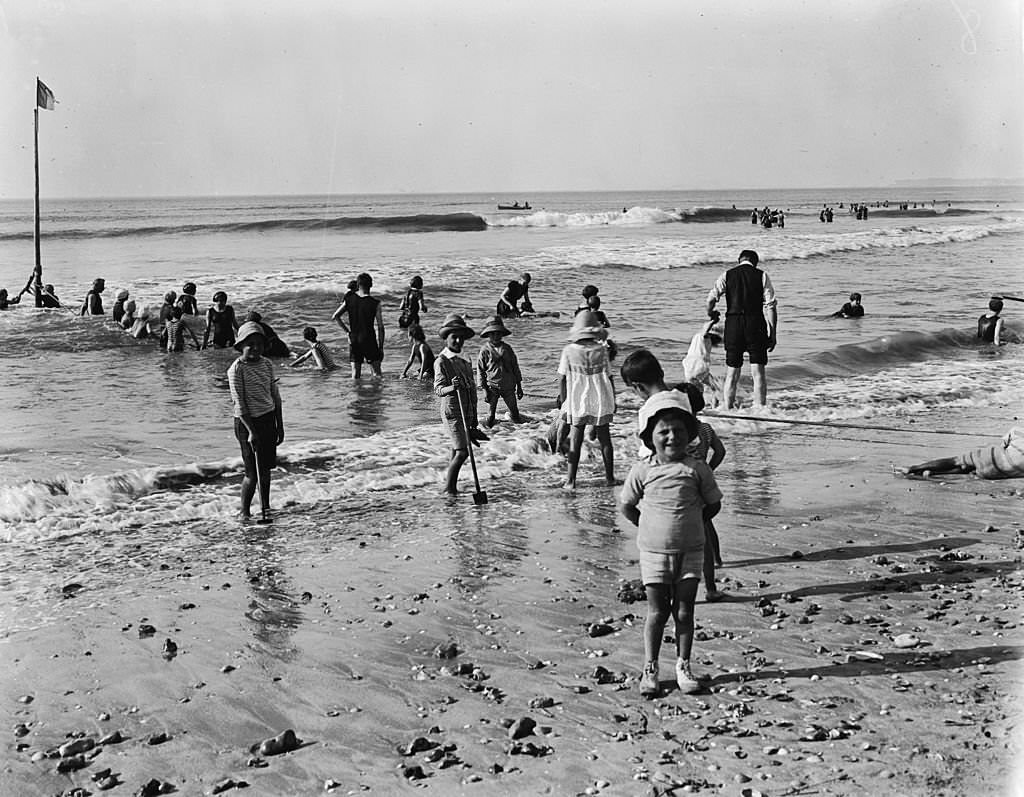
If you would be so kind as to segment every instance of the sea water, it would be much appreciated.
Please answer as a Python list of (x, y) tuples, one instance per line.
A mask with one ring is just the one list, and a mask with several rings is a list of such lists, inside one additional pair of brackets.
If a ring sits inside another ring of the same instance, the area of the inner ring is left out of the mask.
[[(493, 495), (559, 481), (565, 464), (542, 444), (557, 387), (556, 365), (584, 284), (597, 284), (621, 358), (637, 347), (648, 347), (662, 359), (670, 380), (682, 376), (680, 361), (704, 320), (707, 290), (744, 248), (757, 250), (778, 294), (779, 340), (768, 367), (770, 415), (784, 418), (886, 426), (914, 420), (939, 426), (945, 408), (996, 408), (1010, 426), (1024, 396), (1024, 347), (1014, 343), (994, 352), (973, 339), (976, 322), (993, 294), (1023, 295), (1024, 188), (952, 188), (795, 191), (570, 193), (530, 195), (531, 211), (497, 211), (515, 196), (441, 195), (43, 200), (41, 216), (44, 281), (53, 284), (66, 309), (38, 310), (27, 305), (0, 313), (0, 418), (0, 539), (13, 554), (82, 535), (100, 539), (166, 523), (234, 522), (241, 469), (225, 373), (234, 351), (161, 353), (152, 341), (135, 341), (105, 318), (80, 317), (77, 311), (94, 278), (105, 278), (107, 312), (120, 288), (141, 306), (158, 307), (164, 293), (195, 281), (202, 314), (190, 320), (198, 336), (213, 292), (224, 289), (239, 318), (256, 308), (298, 354), (303, 326), (314, 325), (342, 368), (329, 374), (276, 361), (287, 433), (273, 485), (273, 504), (295, 513), (333, 502), (369, 527), (388, 524), (386, 507), (409, 504), (438, 493), (449, 453), (430, 383), (399, 379), (410, 345), (397, 323), (399, 301), (414, 274), (424, 279), (427, 310), (421, 319), (435, 352), (443, 346), (435, 333), (447, 313), (459, 312), (479, 331), (507, 282), (529, 271), (536, 316), (508, 322), (524, 375), (526, 425), (501, 423), (477, 455), (484, 486)], [(349, 378), (344, 332), (329, 319), (351, 279), (364, 270), (373, 276), (387, 331), (383, 380)], [(0, 202), (0, 284), (16, 295), (31, 274), (33, 262), (31, 202)], [(620, 477), (632, 457), (636, 401), (619, 383), (620, 411), (613, 425)], [(719, 418), (714, 424), (733, 452), (740, 436), (783, 434), (783, 427)], [(750, 223), (750, 210), (766, 206), (786, 211), (786, 228), (765, 229)], [(854, 290), (863, 293), (866, 315), (859, 320), (830, 318)], [(1018, 341), (1024, 304), (1006, 302), (1007, 335)], [(595, 452), (587, 449), (580, 482), (598, 478)], [(741, 456), (722, 465), (719, 479), (727, 484), (745, 460)], [(849, 202), (872, 203), (866, 221), (848, 213)], [(818, 220), (825, 203), (835, 209), (833, 224)], [(725, 366), (720, 350), (713, 356), (720, 375)], [(749, 376), (740, 387), (749, 402)]]

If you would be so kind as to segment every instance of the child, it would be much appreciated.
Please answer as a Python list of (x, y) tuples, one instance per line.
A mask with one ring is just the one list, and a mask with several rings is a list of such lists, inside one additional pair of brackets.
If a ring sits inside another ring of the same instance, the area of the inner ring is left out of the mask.
[[(686, 395), (697, 424), (697, 436), (690, 442), (690, 454), (696, 459), (706, 462), (713, 472), (725, 458), (726, 448), (711, 425), (701, 421), (696, 417), (705, 407), (703, 392), (699, 386), (685, 382), (675, 387)], [(723, 564), (721, 557), (719, 539), (714, 523), (710, 519), (705, 522), (705, 547), (703, 572), (706, 602), (717, 602), (728, 597), (726, 593), (718, 590), (716, 586), (715, 569)]]
[(411, 346), (409, 358), (400, 378), (406, 378), (409, 369), (418, 357), (421, 365), (416, 377), (421, 380), (428, 375), (431, 379), (434, 374), (435, 355), (425, 338), (425, 334), (421, 326), (417, 324), (409, 328), (409, 337), (411, 341)]
[(214, 305), (208, 309), (206, 316), (206, 325), (202, 347), (207, 348), (212, 333), (213, 344), (215, 348), (224, 348), (235, 345), (235, 336), (239, 326), (232, 306), (227, 304), (227, 294), (222, 291), (217, 291), (212, 298)]
[(159, 310), (159, 324), (164, 327), (169, 319), (171, 319), (177, 298), (177, 293), (173, 290), (167, 292), (164, 296), (164, 301)]
[(0, 310), (7, 310), (12, 305), (20, 304), (21, 296), (9, 298), (8, 290), (5, 288), (0, 288)]
[(320, 370), (326, 371), (335, 370), (337, 367), (325, 345), (318, 341), (318, 332), (313, 326), (306, 326), (303, 331), (303, 338), (308, 342), (310, 347), (308, 351), (298, 357), (291, 363), (291, 367), (296, 367), (312, 357)]
[(721, 387), (711, 368), (711, 351), (714, 346), (722, 343), (722, 337), (712, 330), (720, 319), (720, 312), (714, 309), (701, 330), (693, 336), (687, 353), (682, 362), (685, 380), (693, 384), (710, 389), (715, 407), (721, 402)]
[(509, 409), (511, 420), (515, 423), (522, 423), (523, 419), (519, 412), (517, 399), (523, 399), (522, 377), (516, 354), (503, 338), (511, 334), (505, 326), (500, 316), (495, 316), (480, 333), (485, 342), (479, 352), (477, 362), (478, 385), (484, 392), (490, 410), (486, 426), (493, 427), (495, 423), (496, 408), (499, 398), (503, 399)]
[(113, 321), (118, 324), (122, 323), (125, 313), (125, 303), (129, 297), (129, 290), (123, 289), (117, 293), (115, 302), (113, 306), (111, 316)]
[(460, 470), (469, 455), (469, 446), (489, 438), (478, 429), (477, 414), (477, 398), (472, 365), (462, 352), (465, 341), (472, 337), (475, 333), (458, 314), (450, 314), (446, 319), (438, 334), (447, 344), (435, 361), (434, 392), (441, 400), (441, 419), (451, 439), (452, 452), (446, 475), (444, 494), (452, 496), (457, 495), (457, 482)]
[(291, 354), (289, 348), (269, 324), (264, 321), (262, 316), (257, 310), (250, 310), (246, 316), (246, 322), (254, 322), (261, 327), (265, 338), (263, 354), (268, 357), (289, 357)]
[(423, 294), (423, 279), (418, 275), (412, 278), (410, 285), (400, 307), (401, 312), (398, 323), (400, 327), (409, 329), (420, 324), (420, 312), (426, 312), (427, 310)]
[(558, 402), (567, 425), (571, 427), (567, 479), (563, 486), (568, 490), (575, 489), (576, 479), (586, 425), (594, 425), (600, 445), (604, 466), (606, 483), (610, 486), (614, 485), (613, 450), (609, 428), (609, 424), (615, 412), (614, 386), (609, 368), (607, 348), (602, 344), (607, 334), (598, 317), (588, 310), (576, 315), (569, 336), (569, 343), (563, 350), (558, 368), (560, 376)]
[(850, 294), (850, 301), (844, 304), (841, 309), (832, 314), (832, 317), (853, 318), (859, 318), (864, 316), (865, 311), (861, 303), (862, 295), (858, 292), (854, 292)]
[(194, 282), (186, 282), (183, 286), (181, 296), (177, 298), (177, 303), (185, 315), (198, 315), (198, 309), (197, 301), (195, 296), (197, 288)]
[(251, 515), (251, 502), (258, 486), (260, 492), (261, 514), (262, 522), (269, 522), (269, 498), (271, 470), (276, 464), (276, 448), (285, 440), (281, 398), (274, 378), (273, 367), (269, 360), (262, 356), (265, 340), (263, 329), (256, 322), (246, 322), (239, 328), (235, 348), (242, 353), (228, 368), (227, 377), (234, 408), (234, 432), (240, 446), (245, 472), (241, 487), (241, 516), (248, 519)]
[(131, 330), (136, 321), (136, 302), (133, 300), (128, 300), (124, 306), (124, 313), (119, 325), (126, 330)]
[(185, 350), (185, 332), (191, 337), (197, 351), (201, 348), (198, 340), (195, 334), (183, 319), (183, 310), (179, 305), (172, 308), (170, 317), (165, 324), (161, 339), (161, 343), (167, 352), (181, 352)]
[(681, 692), (694, 693), (701, 687), (690, 665), (694, 626), (694, 605), (703, 562), (704, 520), (713, 517), (720, 509), (721, 493), (709, 466), (689, 455), (687, 447), (696, 432), (696, 421), (687, 409), (686, 397), (676, 391), (665, 391), (654, 396), (641, 412), (642, 440), (655, 452), (652, 458), (637, 463), (632, 467), (621, 494), (621, 513), (639, 529), (637, 541), (642, 579), (647, 592), (648, 612), (644, 633), (645, 660), (640, 685), (641, 696), (656, 697), (660, 691), (658, 664), (664, 631), (670, 614), (675, 622), (676, 650), (676, 681)]
[(93, 281), (91, 289), (86, 296), (80, 311), (80, 316), (89, 315), (102, 315), (104, 312), (101, 295), (105, 288), (105, 279), (98, 278)]
[(587, 298), (584, 306), (578, 307), (574, 314), (578, 314), (588, 309), (592, 311), (600, 320), (602, 325), (606, 328), (610, 327), (607, 317), (604, 312), (600, 310), (601, 304), (601, 298), (595, 293)]

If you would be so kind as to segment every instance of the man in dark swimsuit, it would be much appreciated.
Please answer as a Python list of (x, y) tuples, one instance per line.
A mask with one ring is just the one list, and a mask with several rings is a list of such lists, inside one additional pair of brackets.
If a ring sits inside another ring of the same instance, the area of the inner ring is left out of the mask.
[(1001, 346), (1001, 335), (1004, 321), (999, 317), (1004, 305), (1002, 299), (994, 297), (990, 299), (988, 312), (979, 317), (977, 332), (977, 336), (980, 340)]
[(719, 299), (724, 295), (727, 303), (724, 340), (727, 370), (724, 388), (726, 407), (730, 409), (736, 407), (736, 392), (744, 353), (748, 353), (753, 375), (755, 405), (765, 405), (767, 390), (765, 371), (769, 352), (776, 347), (777, 313), (775, 292), (767, 274), (756, 267), (760, 259), (754, 250), (744, 250), (740, 253), (738, 265), (726, 271), (719, 277), (707, 298), (707, 311), (710, 318)]
[(375, 376), (381, 377), (381, 363), (383, 355), (384, 328), (380, 301), (368, 295), (373, 284), (372, 277), (367, 273), (361, 273), (356, 277), (357, 291), (355, 296), (347, 297), (346, 304), (349, 318), (350, 340), (350, 359), (353, 378), (360, 378), (363, 361), (369, 363)]

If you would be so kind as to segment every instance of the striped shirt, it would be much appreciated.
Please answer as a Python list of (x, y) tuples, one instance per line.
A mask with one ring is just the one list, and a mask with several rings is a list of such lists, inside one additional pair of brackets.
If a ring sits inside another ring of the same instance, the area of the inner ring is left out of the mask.
[(254, 418), (273, 412), (280, 403), (280, 396), (274, 378), (272, 363), (264, 356), (254, 361), (248, 361), (240, 357), (232, 363), (227, 372), (229, 387), (234, 406), (233, 415), (240, 418), (247, 416)]
[(333, 370), (337, 368), (336, 364), (333, 360), (326, 346), (318, 340), (309, 344), (314, 357), (319, 367), (325, 370)]

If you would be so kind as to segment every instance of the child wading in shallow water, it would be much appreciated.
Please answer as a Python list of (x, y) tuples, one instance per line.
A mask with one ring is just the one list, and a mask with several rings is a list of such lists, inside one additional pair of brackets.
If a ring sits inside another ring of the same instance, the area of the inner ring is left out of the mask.
[(447, 344), (435, 361), (434, 392), (441, 400), (441, 418), (451, 439), (452, 453), (446, 475), (444, 494), (456, 496), (458, 477), (462, 466), (469, 455), (469, 446), (490, 438), (478, 429), (477, 414), (477, 397), (472, 365), (462, 352), (464, 342), (475, 334), (460, 315), (450, 314), (438, 334)]
[(241, 487), (241, 517), (250, 518), (252, 498), (259, 486), (262, 520), (269, 521), (269, 499), (271, 470), (276, 464), (277, 447), (284, 439), (282, 404), (271, 362), (263, 355), (266, 339), (262, 326), (254, 322), (246, 322), (239, 328), (235, 348), (242, 353), (229, 367), (227, 373), (229, 387), (234, 407), (234, 432), (240, 446), (245, 472)]
[(665, 391), (654, 396), (641, 411), (642, 439), (654, 452), (654, 457), (634, 464), (621, 493), (621, 513), (639, 529), (637, 540), (642, 581), (647, 589), (648, 612), (644, 632), (645, 660), (640, 685), (641, 696), (652, 697), (660, 694), (659, 657), (665, 627), (670, 616), (674, 619), (676, 640), (676, 678), (680, 691), (691, 694), (701, 688), (690, 664), (694, 627), (694, 606), (703, 563), (704, 521), (713, 517), (720, 509), (721, 493), (709, 466), (688, 454), (688, 443), (698, 432), (685, 395), (675, 391)]
[(500, 316), (495, 316), (480, 333), (485, 342), (479, 350), (477, 362), (478, 384), (484, 390), (486, 401), (489, 406), (489, 415), (486, 425), (491, 428), (495, 423), (496, 411), (499, 398), (505, 401), (510, 413), (511, 420), (515, 423), (522, 423), (517, 400), (523, 398), (522, 377), (516, 354), (503, 338), (511, 334), (504, 324)]
[(613, 448), (608, 426), (615, 412), (615, 398), (607, 351), (603, 343), (608, 334), (600, 321), (591, 311), (587, 310), (576, 315), (569, 336), (570, 343), (563, 349), (558, 369), (560, 376), (558, 403), (566, 424), (571, 427), (567, 477), (564, 487), (571, 490), (575, 487), (584, 434), (587, 425), (593, 425), (600, 444), (607, 484), (614, 485)]

